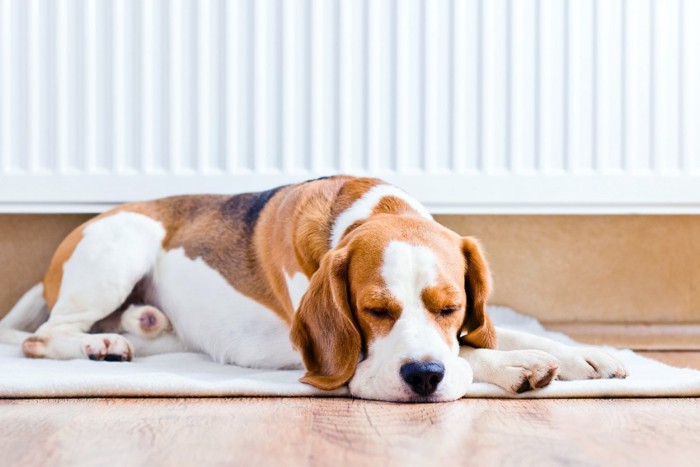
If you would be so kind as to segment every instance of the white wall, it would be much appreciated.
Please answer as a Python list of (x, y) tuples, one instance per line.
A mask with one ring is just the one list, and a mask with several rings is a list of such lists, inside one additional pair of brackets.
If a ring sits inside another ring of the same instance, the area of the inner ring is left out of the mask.
[(241, 192), (337, 172), (368, 174), (392, 180), (439, 212), (700, 212), (700, 0), (249, 0), (245, 1), (65, 0), (0, 0), (0, 211), (92, 211), (117, 202), (185, 192)]

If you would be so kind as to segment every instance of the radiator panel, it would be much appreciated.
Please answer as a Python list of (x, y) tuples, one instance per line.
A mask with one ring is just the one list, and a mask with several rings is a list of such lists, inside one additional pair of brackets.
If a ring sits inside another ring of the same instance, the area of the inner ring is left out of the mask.
[(535, 0), (397, 1), (316, 0), (170, 1), (0, 0), (0, 211), (84, 211), (119, 202), (186, 192), (241, 192), (338, 172), (384, 177), (407, 189), (436, 212), (700, 212), (700, 32), (700, 2), (694, 0), (584, 1)]

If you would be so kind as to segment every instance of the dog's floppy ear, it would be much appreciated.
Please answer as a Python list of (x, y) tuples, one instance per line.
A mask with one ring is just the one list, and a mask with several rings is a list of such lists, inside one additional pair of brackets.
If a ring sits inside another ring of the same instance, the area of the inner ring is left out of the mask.
[(466, 261), (465, 285), (467, 298), (467, 306), (462, 333), (464, 333), (460, 338), (461, 343), (480, 348), (497, 349), (497, 342), (495, 330), (486, 312), (486, 304), (490, 290), (490, 276), (487, 264), (477, 240), (471, 237), (463, 237), (462, 242), (462, 248)]
[(349, 253), (346, 249), (328, 251), (323, 258), (319, 268), (311, 277), (309, 287), (302, 299), (291, 328), (291, 340), (295, 348), (301, 353), (307, 373), (300, 381), (324, 390), (335, 389), (347, 383), (353, 377), (361, 350), (361, 339), (359, 331), (352, 314), (348, 300), (348, 285), (347, 281)]

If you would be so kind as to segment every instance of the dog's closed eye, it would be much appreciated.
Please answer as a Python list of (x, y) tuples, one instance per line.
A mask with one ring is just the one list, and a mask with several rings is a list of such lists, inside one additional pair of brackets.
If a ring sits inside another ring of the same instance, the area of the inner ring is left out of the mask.
[(367, 308), (365, 311), (371, 315), (376, 318), (388, 318), (390, 317), (389, 310), (386, 308), (379, 308), (374, 307), (370, 308)]
[(447, 306), (449, 307), (444, 307), (439, 311), (439, 315), (443, 317), (446, 317), (451, 315), (457, 311), (459, 307), (453, 306)]

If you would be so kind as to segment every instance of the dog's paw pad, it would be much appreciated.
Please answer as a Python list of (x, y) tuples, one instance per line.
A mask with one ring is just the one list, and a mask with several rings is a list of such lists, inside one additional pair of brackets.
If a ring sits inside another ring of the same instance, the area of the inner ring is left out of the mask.
[(85, 338), (81, 346), (83, 354), (91, 360), (100, 361), (130, 361), (133, 357), (133, 351), (131, 345), (125, 337), (118, 335), (104, 334), (102, 335), (92, 335)]
[(531, 372), (525, 370), (522, 372), (522, 376), (520, 382), (514, 386), (513, 386), (512, 390), (518, 394), (532, 390), (532, 386), (529, 379), (532, 375)]
[(534, 383), (534, 388), (541, 388), (546, 386), (550, 384), (552, 380), (554, 380), (558, 372), (558, 364), (551, 362), (546, 368), (543, 372), (539, 374), (538, 379)]

